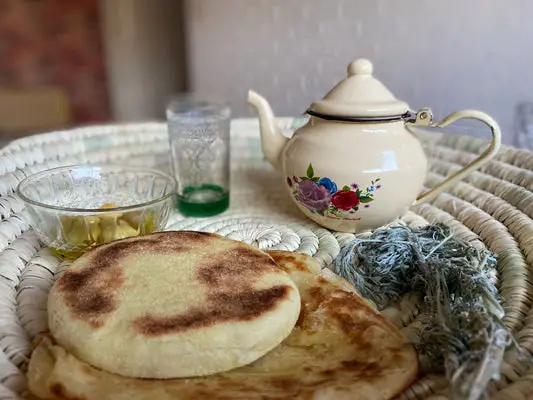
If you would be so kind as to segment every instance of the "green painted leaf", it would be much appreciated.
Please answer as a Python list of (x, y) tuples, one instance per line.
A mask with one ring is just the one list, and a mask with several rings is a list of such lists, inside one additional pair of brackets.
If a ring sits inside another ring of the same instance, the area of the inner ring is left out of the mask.
[(302, 180), (310, 180), (310, 178), (306, 177), (301, 177)]
[(361, 191), (362, 190), (358, 189), (357, 188), (356, 193), (360, 198), (361, 192)]
[(357, 207), (353, 207), (354, 212), (355, 211), (358, 211), (359, 208), (356, 206)]
[(374, 200), (372, 197), (366, 196), (360, 196), (359, 199), (361, 203), (368, 203)]
[(308, 178), (313, 178), (314, 176), (314, 170), (311, 163), (310, 163), (307, 169), (306, 173)]
[(377, 182), (381, 181), (380, 180), (380, 178), (378, 178), (374, 181)]
[(350, 189), (351, 188), (347, 185), (346, 185), (341, 188), (345, 191), (349, 191)]
[(320, 180), (320, 177), (315, 177), (311, 178), (312, 181), (317, 182)]

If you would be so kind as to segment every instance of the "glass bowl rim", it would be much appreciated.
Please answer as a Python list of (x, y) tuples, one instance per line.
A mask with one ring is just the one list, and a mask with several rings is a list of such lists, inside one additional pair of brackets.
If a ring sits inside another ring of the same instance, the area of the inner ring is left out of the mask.
[[(64, 212), (90, 214), (110, 214), (125, 211), (129, 211), (153, 205), (168, 199), (174, 195), (177, 187), (176, 180), (171, 176), (161, 171), (151, 168), (146, 167), (122, 164), (72, 164), (48, 169), (32, 174), (20, 181), (15, 190), (15, 194), (24, 202), (40, 208)], [(22, 193), (22, 187), (32, 182), (47, 176), (51, 173), (68, 170), (78, 169), (87, 168), (94, 170), (100, 171), (104, 169), (121, 169), (133, 172), (144, 172), (151, 173), (167, 180), (170, 184), (170, 189), (168, 193), (155, 199), (148, 201), (131, 205), (118, 207), (110, 209), (86, 208), (82, 208), (55, 206), (31, 199)]]

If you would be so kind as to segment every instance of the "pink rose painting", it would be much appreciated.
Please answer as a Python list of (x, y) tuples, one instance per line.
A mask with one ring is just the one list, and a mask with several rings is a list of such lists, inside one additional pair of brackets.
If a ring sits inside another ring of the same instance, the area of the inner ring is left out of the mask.
[(312, 164), (309, 164), (306, 175), (298, 178), (295, 176), (286, 178), (288, 187), (291, 188), (295, 200), (313, 213), (317, 213), (328, 218), (352, 220), (358, 220), (362, 218), (358, 215), (360, 204), (364, 204), (364, 208), (369, 208), (377, 189), (378, 191), (381, 187), (380, 177), (375, 179), (365, 188), (356, 183), (339, 187), (336, 182), (329, 178), (316, 176)]
[(300, 202), (307, 208), (312, 212), (319, 211), (323, 211), (329, 206), (331, 199), (331, 195), (328, 189), (322, 186), (320, 186), (311, 180), (302, 180), (298, 185), (298, 197)]

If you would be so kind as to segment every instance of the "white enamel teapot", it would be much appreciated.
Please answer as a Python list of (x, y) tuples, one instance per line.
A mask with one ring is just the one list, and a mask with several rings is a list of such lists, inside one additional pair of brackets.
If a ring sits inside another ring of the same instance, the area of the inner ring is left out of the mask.
[[(498, 124), (488, 115), (480, 111), (463, 110), (452, 113), (439, 122), (433, 123), (431, 110), (424, 108), (413, 114), (405, 102), (397, 100), (383, 84), (372, 76), (373, 68), (369, 60), (359, 59), (349, 64), (347, 78), (338, 83), (324, 98), (311, 104), (306, 113), (310, 116), (307, 123), (296, 131), (290, 139), (283, 135), (277, 125), (271, 108), (265, 99), (253, 91), (249, 91), (248, 100), (257, 110), (259, 116), (262, 150), (267, 160), (284, 173), (286, 187), (293, 201), (304, 214), (317, 223), (331, 230), (354, 233), (374, 229), (387, 224), (404, 215), (412, 205), (431, 199), (473, 171), (479, 168), (496, 154), (501, 144), (501, 133)], [(422, 193), (427, 167), (427, 160), (420, 142), (411, 127), (443, 127), (464, 118), (479, 120), (489, 126), (492, 134), (492, 140), (486, 151), (469, 164), (431, 189)]]

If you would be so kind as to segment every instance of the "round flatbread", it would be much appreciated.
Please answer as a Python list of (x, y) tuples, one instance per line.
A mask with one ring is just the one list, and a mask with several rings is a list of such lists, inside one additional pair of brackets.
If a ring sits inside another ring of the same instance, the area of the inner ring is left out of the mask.
[(380, 400), (391, 399), (410, 385), (417, 377), (419, 366), (417, 355), (412, 345), (406, 344), (402, 335), (392, 324), (355, 293), (353, 286), (323, 268), (311, 257), (294, 253), (277, 251), (268, 252), (281, 267), (288, 272), (300, 291), (302, 304), (300, 317), (291, 334), (278, 346), (263, 357), (247, 366), (214, 375), (190, 379), (146, 380), (127, 378), (95, 369), (80, 360), (53, 342), (53, 337), (42, 340), (33, 353), (29, 364), (28, 383), (31, 391), (44, 399), (129, 400), (194, 400), (201, 399), (224, 400), (285, 400), (289, 399), (314, 400)]
[(99, 247), (76, 260), (54, 285), (49, 295), (48, 306), (49, 328), (57, 343), (81, 360), (103, 370), (130, 377), (149, 378), (169, 378), (208, 375), (246, 365), (266, 354), (290, 334), (299, 316), (301, 302), (298, 290), (288, 275), (266, 254), (246, 244), (207, 233), (184, 231), (172, 231), (121, 240)]

